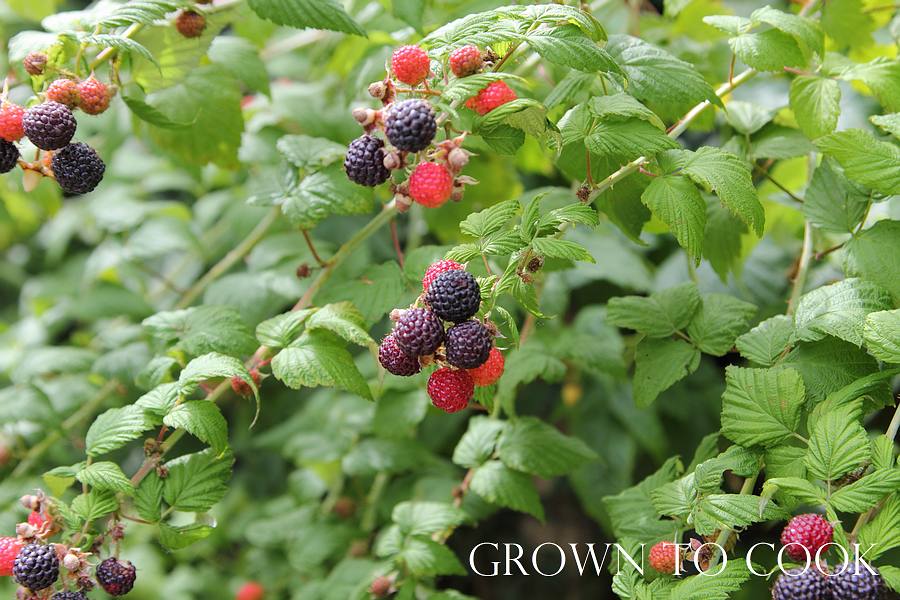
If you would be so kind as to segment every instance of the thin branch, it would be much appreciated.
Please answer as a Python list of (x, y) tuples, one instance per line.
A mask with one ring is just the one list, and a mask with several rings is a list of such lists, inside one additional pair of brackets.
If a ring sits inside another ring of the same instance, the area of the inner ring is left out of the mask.
[(321, 268), (327, 265), (326, 261), (323, 260), (318, 253), (312, 240), (307, 230), (303, 229), (301, 232), (308, 247), (314, 259)]
[(804, 224), (804, 234), (801, 253), (798, 264), (797, 271), (792, 284), (792, 290), (786, 313), (788, 316), (792, 315), (796, 309), (804, 289), (813, 253), (813, 244), (812, 239), (813, 233), (811, 224), (807, 220)]
[(401, 270), (404, 266), (405, 260), (402, 248), (400, 244), (397, 223), (395, 218), (390, 220), (390, 229), (392, 241), (398, 261)]

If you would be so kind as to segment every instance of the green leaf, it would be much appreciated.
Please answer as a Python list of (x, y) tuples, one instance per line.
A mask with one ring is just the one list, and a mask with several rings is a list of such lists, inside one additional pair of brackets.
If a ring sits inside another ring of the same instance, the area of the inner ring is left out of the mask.
[(568, 474), (582, 465), (597, 459), (597, 455), (579, 439), (564, 435), (555, 428), (535, 418), (523, 417), (512, 422), (510, 426), (502, 430), (497, 447), (497, 455), (504, 464), (512, 469), (548, 478)]
[(258, 391), (255, 383), (243, 363), (239, 359), (219, 353), (213, 352), (198, 357), (190, 361), (181, 372), (179, 378), (179, 386), (181, 395), (186, 396), (192, 394), (202, 382), (214, 379), (238, 377), (248, 384), (258, 398)]
[(119, 505), (114, 492), (109, 490), (103, 490), (95, 488), (86, 494), (82, 494), (78, 496), (72, 501), (71, 506), (72, 511), (84, 521), (94, 521), (119, 509)]
[(192, 122), (177, 122), (170, 119), (167, 115), (157, 108), (147, 103), (143, 91), (136, 85), (134, 86), (128, 86), (122, 94), (122, 99), (134, 115), (140, 119), (160, 128), (169, 128), (174, 129), (183, 128), (191, 126)]
[(900, 139), (900, 112), (894, 112), (894, 113), (883, 115), (873, 115), (869, 117), (870, 122), (876, 125), (885, 131), (891, 133), (896, 138)]
[(547, 237), (549, 238), (537, 238), (532, 241), (532, 249), (539, 255), (546, 257), (592, 263), (596, 262), (585, 247), (575, 242)]
[(329, 30), (365, 36), (366, 32), (361, 27), (344, 9), (341, 3), (337, 0), (250, 0), (250, 7), (261, 17), (277, 24), (300, 29), (308, 28)]
[(863, 331), (864, 340), (869, 353), (876, 358), (884, 362), (895, 364), (900, 364), (900, 309), (895, 310), (874, 312), (866, 316)]
[(261, 344), (275, 351), (291, 344), (299, 335), (305, 322), (314, 311), (314, 309), (306, 309), (298, 311), (293, 311), (276, 316), (260, 323), (256, 329), (256, 337)]
[(871, 32), (875, 29), (875, 25), (870, 15), (866, 12), (863, 0), (832, 0), (823, 6), (821, 22), (825, 33), (836, 42), (838, 47), (864, 47), (873, 43)]
[[(794, 368), (801, 373), (808, 394), (811, 399), (819, 400), (832, 393), (837, 391), (861, 378), (879, 371), (877, 362), (863, 350), (850, 343), (829, 336), (820, 341), (801, 343), (792, 350), (784, 360), (783, 364)], [(873, 397), (879, 396), (878, 390), (871, 390)], [(885, 394), (883, 385), (879, 393)]]
[(745, 302), (726, 294), (709, 294), (702, 297), (701, 307), (688, 326), (687, 333), (693, 342), (702, 352), (716, 356), (723, 356), (731, 350), (738, 335), (746, 330), (750, 320), (756, 313), (757, 309), (755, 305)]
[(396, 505), (392, 512), (392, 519), (405, 535), (416, 535), (425, 536), (435, 534), (460, 525), (467, 520), (466, 512), (450, 503), (422, 501), (406, 501)]
[(349, 302), (342, 302), (327, 305), (317, 311), (307, 320), (306, 327), (309, 331), (318, 329), (330, 331), (349, 342), (366, 347), (374, 342), (364, 327), (363, 317), (355, 307)]
[(866, 558), (870, 560), (875, 560), (880, 556), (895, 548), (900, 547), (900, 494), (895, 492), (886, 500), (881, 509), (860, 531), (859, 542), (862, 548), (869, 549)]
[(772, 120), (773, 115), (771, 111), (751, 102), (732, 100), (726, 106), (726, 119), (731, 126), (740, 133), (747, 135), (751, 135), (759, 130)]
[(823, 339), (827, 335), (831, 335), (859, 346), (863, 345), (863, 329), (866, 316), (870, 313), (891, 308), (892, 304), (890, 295), (877, 284), (856, 278), (850, 278), (836, 283), (818, 288), (801, 297), (794, 317), (795, 333), (796, 338), (805, 341), (815, 341)]
[(856, 276), (879, 284), (890, 292), (895, 305), (900, 305), (900, 278), (896, 277), (900, 269), (900, 222), (889, 220), (882, 220), (850, 240), (846, 247), (844, 270), (848, 276)]
[(104, 28), (124, 27), (133, 24), (148, 24), (163, 18), (169, 13), (173, 12), (184, 5), (184, 1), (176, 0), (132, 0), (125, 4), (115, 6), (114, 10), (110, 11), (100, 20), (96, 21), (94, 25)]
[(716, 28), (723, 32), (727, 33), (734, 36), (744, 32), (752, 28), (754, 23), (751, 20), (744, 17), (728, 15), (713, 15), (709, 16), (704, 16), (702, 20), (706, 24)]
[(887, 111), (896, 111), (900, 110), (900, 63), (897, 59), (880, 56), (867, 63), (855, 64), (839, 72), (838, 75), (841, 79), (851, 81), (859, 81), (865, 84), (874, 94)]
[(348, 391), (367, 399), (372, 398), (367, 382), (359, 372), (350, 353), (332, 335), (319, 332), (306, 332), (301, 337), (278, 353), (272, 361), (273, 375), (292, 389), (323, 386), (334, 387)]
[(707, 221), (702, 245), (704, 258), (708, 260), (714, 270), (719, 276), (721, 280), (726, 281), (730, 271), (737, 271), (741, 264), (742, 257), (741, 238), (747, 231), (746, 225), (713, 196), (706, 198)]
[(684, 161), (682, 165), (683, 172), (698, 184), (715, 193), (726, 207), (755, 231), (758, 236), (762, 236), (765, 219), (765, 214), (752, 181), (750, 171), (750, 165), (745, 161), (730, 153), (715, 147), (703, 146), (693, 153), (686, 151), (678, 151)]
[(166, 463), (168, 474), (164, 482), (164, 499), (173, 509), (188, 512), (206, 512), (222, 499), (228, 491), (227, 482), (230, 478), (233, 458), (230, 454), (220, 455), (211, 449), (179, 457)]
[(610, 95), (598, 96), (591, 98), (587, 106), (593, 116), (601, 120), (627, 120), (635, 118), (647, 121), (662, 130), (666, 129), (663, 121), (651, 110), (642, 104), (635, 98), (628, 94), (619, 92)]
[(391, 4), (393, 15), (420, 31), (422, 29), (426, 0), (392, 0)]
[(454, 78), (443, 91), (442, 98), (447, 101), (464, 101), (474, 96), (491, 83), (495, 81), (518, 81), (525, 82), (522, 78), (509, 73), (499, 72), (487, 72), (475, 74), (462, 78)]
[(734, 445), (714, 457), (701, 462), (695, 469), (696, 484), (701, 493), (706, 493), (720, 490), (723, 476), (726, 471), (742, 477), (750, 477), (755, 475), (760, 471), (761, 457), (758, 451), (749, 449), (742, 446)]
[(95, 457), (112, 451), (121, 447), (140, 436), (143, 432), (152, 428), (154, 424), (151, 420), (147, 418), (142, 408), (135, 405), (111, 409), (98, 416), (87, 432), (85, 442), (87, 455)]
[(153, 63), (158, 64), (156, 60), (147, 48), (133, 39), (118, 35), (106, 34), (79, 35), (79, 42), (84, 44), (93, 45), (102, 48), (113, 48), (122, 54), (132, 53)]
[(290, 194), (282, 206), (282, 210), (292, 224), (302, 229), (311, 229), (328, 216), (366, 214), (373, 210), (373, 197), (371, 190), (355, 184), (347, 178), (341, 165), (334, 164), (305, 178), (301, 182)]
[(160, 523), (159, 528), (160, 538), (160, 543), (166, 548), (171, 551), (181, 550), (190, 546), (197, 542), (207, 538), (213, 533), (214, 529), (212, 526), (199, 523), (192, 524), (184, 526), (174, 526), (164, 523)]
[(470, 483), (470, 489), (490, 503), (533, 515), (541, 521), (544, 517), (544, 511), (534, 485), (529, 476), (506, 467), (501, 461), (492, 460), (476, 468)]
[(585, 138), (584, 143), (587, 149), (594, 155), (614, 157), (625, 162), (633, 160), (641, 156), (652, 156), (661, 151), (679, 147), (678, 143), (653, 124), (647, 121), (639, 119), (633, 119), (625, 121), (604, 121), (593, 127), (590, 134)]
[(869, 195), (863, 193), (845, 177), (834, 161), (826, 158), (816, 169), (804, 196), (802, 210), (807, 219), (819, 228), (825, 231), (844, 234), (853, 232), (865, 215), (869, 205)]
[(669, 227), (681, 246), (687, 251), (690, 256), (699, 261), (702, 253), (702, 244), (707, 215), (705, 202), (693, 182), (685, 177), (668, 175), (654, 178), (641, 197), (642, 202), (650, 209), (652, 213)]
[(424, 537), (413, 537), (407, 540), (397, 558), (402, 561), (412, 574), (416, 576), (457, 575), (465, 575), (466, 571), (454, 553), (445, 545)]
[(477, 133), (488, 132), (495, 128), (507, 125), (534, 137), (541, 137), (547, 129), (546, 108), (537, 101), (529, 98), (519, 98), (494, 109), (485, 115), (477, 118), (474, 128)]
[(217, 36), (213, 41), (208, 53), (210, 60), (224, 68), (236, 78), (244, 83), (251, 89), (270, 96), (269, 76), (264, 62), (260, 57), (258, 50), (251, 42), (243, 38), (234, 36)]
[(664, 485), (652, 491), (651, 496), (654, 507), (659, 514), (674, 517), (687, 517), (696, 503), (698, 494), (693, 472), (684, 477)]
[(635, 352), (635, 369), (633, 387), (634, 400), (639, 407), (646, 407), (653, 403), (658, 395), (698, 369), (701, 356), (700, 351), (685, 341), (678, 339), (655, 339), (647, 337), (640, 340)]
[(836, 159), (844, 169), (846, 176), (851, 179), (886, 195), (896, 194), (900, 193), (900, 169), (896, 169), (900, 161), (900, 148), (895, 144), (878, 140), (871, 133), (858, 129), (850, 129), (831, 134), (818, 139), (815, 143), (819, 150)]
[(744, 33), (729, 39), (729, 43), (734, 53), (747, 65), (760, 71), (780, 71), (785, 67), (802, 67), (806, 65), (807, 59), (797, 41), (791, 36), (775, 28), (758, 33)]
[(603, 498), (603, 502), (612, 523), (614, 533), (619, 538), (652, 539), (663, 539), (674, 533), (672, 524), (660, 520), (651, 498), (652, 492), (681, 475), (683, 467), (678, 457), (672, 457), (663, 464), (659, 470), (647, 477), (638, 484), (615, 495)]
[(900, 489), (900, 467), (876, 470), (857, 481), (836, 490), (830, 498), (831, 505), (838, 511), (853, 513), (861, 513), (876, 505), (885, 496)]
[[(693, 514), (696, 532), (702, 535), (712, 535), (718, 530), (729, 528), (743, 527), (756, 522), (785, 518), (789, 516), (781, 508), (772, 503), (762, 503), (760, 496), (732, 494), (712, 494), (702, 498), (694, 510)], [(761, 509), (762, 504), (766, 505)]]
[(817, 22), (813, 19), (781, 11), (767, 5), (754, 11), (751, 16), (751, 20), (769, 25), (792, 36), (807, 54), (812, 53), (822, 54), (824, 47), (824, 36)]
[(736, 338), (735, 344), (742, 356), (762, 366), (772, 366), (787, 348), (794, 333), (793, 319), (786, 315), (777, 315), (762, 322), (748, 332)]
[(755, 445), (772, 446), (788, 438), (799, 427), (801, 409), (805, 400), (804, 382), (797, 371), (788, 368), (754, 369), (729, 366), (726, 370), (726, 388), (722, 396), (722, 433), (736, 443), (747, 446)]
[(81, 482), (98, 490), (105, 491), (125, 493), (129, 495), (133, 494), (134, 490), (130, 481), (125, 475), (117, 464), (105, 461), (89, 464), (76, 474), (76, 478)]
[(508, 200), (491, 206), (479, 212), (471, 213), (460, 224), (460, 230), (463, 234), (478, 238), (483, 238), (499, 231), (507, 225), (519, 211), (520, 207), (518, 200)]
[(900, 567), (888, 565), (880, 565), (879, 571), (887, 587), (897, 593), (900, 593)]
[(452, 459), (454, 463), (463, 467), (472, 468), (482, 465), (493, 455), (500, 435), (507, 426), (505, 422), (483, 416), (470, 418), (468, 430), (459, 441), (454, 451)]
[(810, 474), (824, 480), (834, 480), (855, 469), (870, 458), (870, 448), (865, 430), (853, 415), (854, 411), (858, 411), (858, 407), (851, 405), (824, 414), (816, 423), (810, 434), (806, 462)]
[(135, 406), (147, 411), (160, 418), (168, 414), (178, 401), (180, 397), (180, 387), (178, 382), (162, 383), (152, 390), (142, 396), (135, 402)]
[(526, 34), (525, 39), (535, 52), (551, 63), (585, 72), (592, 73), (599, 71), (618, 73), (622, 72), (620, 68), (609, 54), (596, 42), (590, 38), (578, 27), (574, 25), (562, 25), (562, 26), (536, 30)]
[(209, 445), (215, 453), (222, 454), (228, 447), (228, 425), (219, 408), (212, 402), (203, 400), (180, 403), (163, 419), (164, 424), (172, 428), (183, 429)]
[(796, 499), (798, 503), (813, 505), (824, 505), (826, 502), (826, 494), (824, 490), (808, 480), (797, 477), (779, 477), (767, 479), (763, 487), (762, 497), (769, 498), (777, 491)]
[(725, 600), (731, 597), (732, 593), (744, 587), (745, 582), (751, 577), (745, 561), (741, 560), (729, 560), (720, 574), (718, 571), (719, 567), (714, 568), (713, 573), (719, 573), (714, 576), (698, 576), (686, 578), (675, 586), (669, 600), (694, 600), (700, 598), (707, 600)]
[(343, 160), (347, 150), (345, 146), (324, 138), (319, 138), (302, 135), (286, 135), (279, 138), (276, 146), (278, 150), (292, 165), (306, 173), (312, 173), (336, 162)]
[(163, 498), (164, 480), (159, 477), (155, 471), (151, 471), (141, 482), (135, 491), (134, 498), (134, 504), (139, 516), (144, 519), (151, 522), (156, 522), (160, 520), (162, 515), (162, 504)]
[(631, 296), (614, 297), (610, 299), (607, 311), (607, 320), (617, 326), (636, 330), (650, 337), (667, 337), (684, 328), (688, 325), (701, 304), (701, 299), (695, 283), (685, 283), (653, 294), (649, 297)]
[(807, 137), (814, 139), (833, 132), (837, 125), (840, 110), (841, 90), (838, 82), (831, 79), (813, 76), (798, 76), (792, 81), (790, 89), (790, 105), (800, 128)]
[(177, 341), (180, 348), (190, 355), (194, 356), (214, 352), (235, 356), (251, 355), (257, 345), (251, 331), (234, 307), (207, 305), (183, 310), (160, 312), (144, 320), (142, 324), (155, 337), (167, 342)]

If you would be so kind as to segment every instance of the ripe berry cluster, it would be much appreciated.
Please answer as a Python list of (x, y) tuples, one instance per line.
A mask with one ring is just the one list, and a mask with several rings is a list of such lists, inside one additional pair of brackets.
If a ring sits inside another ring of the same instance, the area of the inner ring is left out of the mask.
[[(425, 99), (416, 98), (397, 100), (397, 94), (432, 96), (441, 94), (433, 88), (443, 83), (440, 78), (435, 78), (430, 57), (422, 48), (410, 44), (394, 50), (390, 62), (390, 74), (385, 80), (369, 85), (369, 93), (383, 102), (383, 110), (357, 109), (353, 115), (365, 129), (365, 134), (350, 143), (344, 164), (349, 180), (364, 186), (377, 186), (390, 179), (392, 170), (410, 169), (407, 181), (392, 186), (398, 206), (405, 210), (413, 201), (429, 208), (441, 207), (448, 199), (461, 200), (465, 185), (476, 183), (473, 179), (459, 175), (469, 158), (469, 153), (462, 148), (465, 132), (452, 139), (448, 134), (446, 140), (435, 142), (438, 126), (448, 115), (437, 116), (433, 106)], [(466, 102), (467, 107), (482, 115), (516, 98), (515, 92), (501, 81), (494, 81)], [(485, 65), (483, 53), (476, 46), (466, 45), (453, 51), (448, 58), (449, 68), (456, 77), (465, 77), (479, 72)], [(389, 145), (373, 134), (382, 130)], [(397, 84), (411, 86), (403, 89)]]
[(427, 390), (433, 404), (448, 413), (456, 412), (466, 407), (473, 396), (475, 385), (486, 386), (495, 383), (502, 374), (504, 363), (503, 354), (494, 346), (495, 328), (489, 321), (474, 319), (481, 306), (481, 291), (477, 280), (460, 264), (453, 261), (442, 260), (430, 265), (423, 278), (423, 292), (416, 304), (405, 310), (394, 311), (391, 316), (396, 322), (392, 333), (385, 337), (379, 349), (379, 361), (386, 370), (395, 375), (410, 376), (417, 374), (424, 365), (435, 364), (440, 367), (429, 376)]
[(88, 561), (88, 555), (78, 549), (47, 542), (60, 531), (54, 503), (41, 492), (35, 495), (28, 495), (21, 498), (22, 505), (31, 510), (27, 522), (17, 525), (17, 537), (0, 537), (0, 576), (12, 576), (22, 589), (17, 597), (38, 598), (49, 598), (53, 600), (86, 600), (88, 591), (94, 587), (94, 581), (111, 596), (123, 596), (133, 589), (136, 578), (136, 569), (131, 563), (111, 557), (101, 562), (94, 569)]
[[(53, 177), (66, 194), (85, 194), (95, 189), (104, 176), (105, 164), (94, 149), (86, 144), (72, 141), (77, 129), (77, 123), (72, 110), (78, 107), (87, 114), (96, 115), (106, 111), (115, 90), (92, 76), (82, 81), (66, 78), (55, 79), (44, 92), (44, 101), (27, 109), (3, 99), (0, 103), (0, 173), (7, 173), (19, 164), (26, 173), (39, 174), (31, 183), (26, 177), (26, 188), (37, 183), (40, 175)], [(25, 137), (40, 150), (47, 152), (42, 159), (30, 163), (23, 161), (16, 143)], [(30, 53), (23, 64), (29, 73), (42, 73), (46, 62), (46, 56), (39, 53)]]
[(814, 566), (804, 569), (791, 569), (780, 575), (772, 589), (772, 600), (881, 600), (887, 598), (888, 590), (878, 570), (860, 561), (859, 565), (851, 563), (838, 565), (832, 570), (818, 568)]

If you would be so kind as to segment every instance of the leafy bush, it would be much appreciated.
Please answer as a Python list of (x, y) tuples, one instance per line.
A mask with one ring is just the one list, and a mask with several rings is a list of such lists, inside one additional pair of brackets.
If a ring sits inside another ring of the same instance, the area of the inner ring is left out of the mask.
[[(663, 541), (647, 569), (615, 568), (568, 581), (574, 597), (667, 598), (760, 598), (770, 583), (750, 570), (774, 572), (775, 552), (742, 560), (753, 544), (798, 541), (815, 553), (809, 531), (836, 542), (821, 557), (832, 570), (857, 542), (888, 588), (900, 592), (900, 483), (895, 386), (900, 369), (900, 69), (897, 6), (884, 0), (833, 0), (757, 7), (717, 0), (541, 3), (295, 0), (100, 0), (85, 7), (10, 0), (0, 12), (9, 52), (0, 118), (2, 149), (3, 340), (0, 424), (0, 575), (9, 575), (22, 544), (56, 542), (62, 569), (57, 590), (128, 580), (125, 559), (138, 567), (134, 598), (368, 598), (548, 597), (560, 588), (552, 579), (481, 580), (465, 562), (477, 542), (559, 543), (611, 541), (635, 556)], [(695, 569), (670, 576), (672, 552)], [(14, 577), (1, 577), (0, 593), (14, 598)], [(425, 271), (441, 258), (450, 274)], [(18, 582), (38, 585), (17, 565)]]

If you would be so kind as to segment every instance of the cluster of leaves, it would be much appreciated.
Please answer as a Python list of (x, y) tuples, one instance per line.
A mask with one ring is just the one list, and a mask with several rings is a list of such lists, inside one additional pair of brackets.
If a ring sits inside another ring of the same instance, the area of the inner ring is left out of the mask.
[[(47, 51), (51, 71), (105, 70), (122, 89), (108, 114), (83, 127), (112, 159), (105, 185), (86, 198), (64, 201), (45, 183), (29, 194), (4, 177), (0, 240), (6, 249), (1, 365), (9, 382), (0, 395), (0, 507), (40, 485), (53, 497), (65, 543), (102, 548), (116, 525), (128, 525), (122, 553), (139, 563), (138, 597), (227, 597), (243, 578), (262, 578), (277, 597), (363, 599), (373, 578), (384, 575), (401, 598), (465, 598), (439, 576), (464, 574), (458, 530), (487, 539), (493, 513), (506, 508), (554, 525), (557, 499), (575, 491), (584, 513), (628, 549), (694, 534), (728, 544), (737, 534), (773, 539), (771, 526), (809, 505), (827, 514), (840, 544), (859, 541), (891, 587), (899, 590), (900, 472), (894, 443), (899, 419), (887, 417), (900, 361), (900, 234), (895, 205), (900, 186), (898, 19), (878, 0), (842, 0), (758, 9), (742, 17), (718, 1), (666, 1), (661, 14), (606, 2), (514, 5), (479, 1), (480, 13), (419, 0), (346, 7), (336, 0), (220, 0), (200, 7), (180, 0), (101, 1), (82, 10), (54, 14), (55, 2), (9, 1), (13, 16), (0, 11), (13, 62), (33, 50)], [(495, 55), (495, 71), (453, 80), (430, 100), (466, 131), (474, 185), (461, 203), (399, 217), (389, 197), (349, 183), (340, 166), (348, 140), (359, 132), (348, 110), (364, 101), (367, 83), (382, 79), (386, 56), (404, 42), (418, 42), (440, 66), (452, 50), (470, 43)], [(507, 362), (503, 378), (475, 396), (488, 415), (445, 415), (429, 409), (422, 374), (405, 380), (384, 375), (371, 355), (391, 309), (416, 299), (425, 267), (439, 257), (465, 262), (481, 283), (485, 312), (499, 327)], [(672, 578), (623, 570), (612, 576), (612, 591), (623, 599), (763, 596), (742, 560), (731, 560), (720, 576)], [(466, 99), (497, 78), (517, 88), (520, 98), (481, 116), (460, 107)], [(201, 38), (184, 39), (171, 27), (172, 14), (186, 8), (204, 11), (208, 24)], [(13, 509), (0, 515), (0, 533), (11, 534), (22, 515)], [(40, 75), (9, 91), (24, 98), (45, 84)], [(245, 390), (253, 402), (225, 402)], [(396, 240), (381, 228), (396, 219)]]

